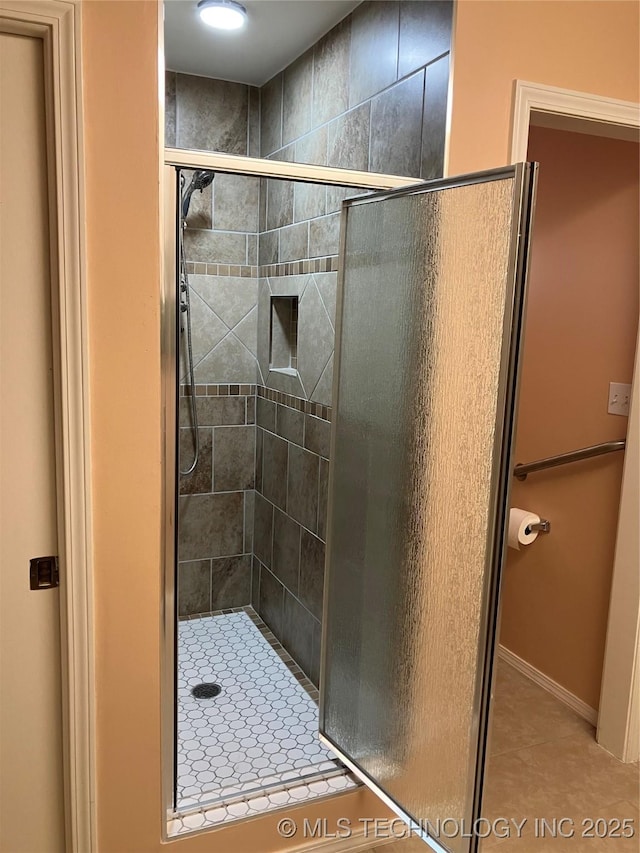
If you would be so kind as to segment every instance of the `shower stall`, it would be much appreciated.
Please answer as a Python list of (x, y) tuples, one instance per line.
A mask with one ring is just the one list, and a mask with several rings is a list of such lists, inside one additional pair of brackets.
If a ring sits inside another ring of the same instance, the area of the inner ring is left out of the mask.
[[(526, 254), (533, 181), (529, 167), (515, 167), (465, 179), (418, 184), (400, 177), (168, 148), (165, 172), (166, 278), (163, 309), (166, 540), (165, 549), (164, 786), (170, 837), (368, 785), (426, 838), (418, 822), (434, 813), (470, 818), (479, 807), (515, 388)], [(437, 743), (424, 738), (425, 707), (440, 731)], [(452, 625), (466, 625), (462, 642), (452, 642)], [(437, 533), (454, 529), (453, 542)], [(470, 790), (471, 767), (479, 768)], [(293, 209), (293, 224), (282, 213)]]
[[(167, 510), (176, 519), (167, 541), (167, 637), (175, 651), (175, 669), (167, 668), (166, 688), (176, 700), (165, 742), (173, 757), (166, 785), (178, 832), (196, 827), (203, 809), (223, 823), (259, 811), (351, 789), (358, 782), (318, 738), (318, 709), (339, 242), (340, 207), (345, 197), (409, 183), (410, 178), (236, 158), (181, 151), (176, 155), (184, 166), (167, 170), (167, 257), (171, 258), (165, 297), (165, 346), (167, 378)], [(296, 208), (296, 223), (288, 224), (285, 210)]]

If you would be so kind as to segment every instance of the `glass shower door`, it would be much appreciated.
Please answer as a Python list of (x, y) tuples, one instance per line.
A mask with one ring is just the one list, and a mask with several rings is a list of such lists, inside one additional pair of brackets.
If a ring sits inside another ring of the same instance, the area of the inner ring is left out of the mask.
[(522, 164), (500, 170), (351, 200), (343, 207), (337, 358), (338, 389), (334, 403), (320, 716), (320, 736), (347, 764), (436, 850), (471, 851), (478, 845), (472, 829), (480, 811), (500, 569), (502, 565), (528, 237), (533, 204), (535, 166)]

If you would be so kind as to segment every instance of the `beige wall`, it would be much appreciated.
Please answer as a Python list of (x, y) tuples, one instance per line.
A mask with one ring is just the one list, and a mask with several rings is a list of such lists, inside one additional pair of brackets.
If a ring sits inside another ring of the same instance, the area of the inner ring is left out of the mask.
[[(82, 42), (84, 60), (90, 349), (96, 629), (97, 735), (99, 841), (101, 853), (139, 853), (160, 850), (160, 732), (159, 728), (160, 590), (160, 442), (158, 108), (158, 7), (154, 0), (143, 2), (84, 1)], [(511, 86), (514, 77), (637, 100), (637, 55), (637, 6), (633, 3), (461, 3), (458, 14), (451, 156), (451, 172), (503, 164), (507, 158)], [(215, 834), (215, 848), (211, 834), (175, 843), (176, 849), (266, 852), (284, 847), (274, 831), (275, 819), (267, 818)], [(374, 800), (358, 792), (332, 801), (331, 814), (373, 815)], [(560, 61), (552, 51), (556, 23), (559, 45), (569, 53)], [(311, 815), (329, 815), (328, 805), (317, 804), (308, 810)]]
[(613, 0), (554, 0), (457, 0), (453, 43), (453, 94), (448, 173), (452, 175), (504, 165), (509, 162), (513, 86), (516, 79), (570, 89), (635, 102), (639, 100), (640, 52), (638, 34), (640, 7), (639, 3)]
[[(528, 158), (541, 162), (533, 240), (516, 447), (517, 461), (527, 461), (626, 436), (627, 418), (607, 414), (608, 381), (631, 382), (638, 323), (638, 170), (638, 144), (535, 127), (531, 129)], [(525, 483), (513, 482), (512, 505), (532, 510), (552, 520), (552, 532), (521, 551), (510, 551), (504, 577), (501, 643), (592, 706), (598, 706), (624, 455), (618, 454), (529, 476)]]

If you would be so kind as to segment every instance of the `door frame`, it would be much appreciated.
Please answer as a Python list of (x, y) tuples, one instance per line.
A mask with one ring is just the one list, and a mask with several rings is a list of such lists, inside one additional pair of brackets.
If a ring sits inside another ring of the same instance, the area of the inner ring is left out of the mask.
[(175, 545), (177, 533), (176, 502), (177, 487), (176, 478), (176, 345), (175, 334), (176, 312), (176, 195), (175, 168), (211, 170), (215, 172), (333, 185), (352, 186), (356, 189), (391, 189), (424, 183), (416, 178), (265, 159), (215, 152), (167, 147), (164, 151), (164, 164), (161, 180), (162, 244), (161, 275), (162, 284), (161, 303), (161, 345), (163, 436), (162, 459), (162, 506), (161, 657), (161, 692), (162, 840), (166, 841), (172, 838), (166, 830), (173, 813), (173, 796), (175, 781), (174, 753), (175, 711), (176, 624), (176, 570)]
[(50, 246), (54, 364), (55, 436), (58, 531), (60, 570), (60, 613), (63, 714), (63, 759), (66, 845), (68, 850), (88, 853), (96, 849), (95, 821), (94, 684), (91, 540), (91, 484), (89, 430), (88, 363), (88, 325), (85, 256), (80, 29), (81, 6), (74, 0), (0, 0), (0, 31), (42, 39), (44, 48), (46, 125), (49, 186)]
[[(640, 758), (640, 735), (637, 721), (640, 716), (640, 605), (637, 570), (639, 557), (637, 520), (639, 516), (638, 493), (640, 443), (640, 331), (639, 327), (625, 459), (613, 572), (602, 683), (596, 737), (598, 743), (622, 761), (631, 762)], [(546, 126), (609, 137), (636, 140), (640, 122), (640, 104), (516, 79), (514, 89), (510, 162), (526, 161), (530, 126), (535, 118)]]

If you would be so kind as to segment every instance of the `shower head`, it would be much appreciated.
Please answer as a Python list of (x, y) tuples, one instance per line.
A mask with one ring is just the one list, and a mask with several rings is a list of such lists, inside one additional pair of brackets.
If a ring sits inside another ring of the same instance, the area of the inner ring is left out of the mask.
[(213, 182), (214, 178), (214, 172), (209, 170), (195, 170), (188, 186), (182, 196), (182, 215), (185, 220), (189, 211), (192, 194), (197, 190), (201, 192)]

